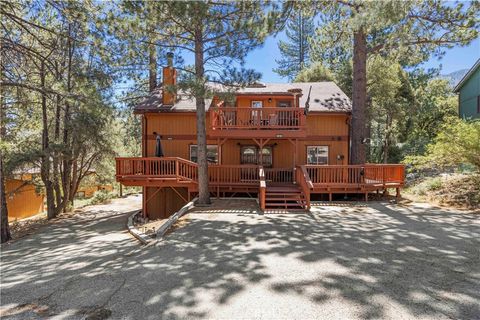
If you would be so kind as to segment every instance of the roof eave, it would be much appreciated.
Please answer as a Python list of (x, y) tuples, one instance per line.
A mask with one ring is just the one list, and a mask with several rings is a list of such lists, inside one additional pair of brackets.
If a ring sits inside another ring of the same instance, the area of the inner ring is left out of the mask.
[(478, 68), (480, 65), (480, 57), (473, 66), (464, 76), (454, 88), (454, 92), (457, 94), (463, 85)]

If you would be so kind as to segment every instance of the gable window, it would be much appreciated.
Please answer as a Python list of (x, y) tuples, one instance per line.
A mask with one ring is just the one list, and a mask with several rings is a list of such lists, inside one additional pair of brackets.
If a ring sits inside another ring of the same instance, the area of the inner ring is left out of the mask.
[(307, 146), (307, 164), (327, 165), (328, 163), (329, 147), (327, 146)]
[[(218, 164), (219, 156), (218, 149), (218, 145), (207, 145), (207, 159), (208, 163), (214, 164)], [(198, 149), (197, 145), (190, 145), (190, 161), (194, 162), (198, 162)]]

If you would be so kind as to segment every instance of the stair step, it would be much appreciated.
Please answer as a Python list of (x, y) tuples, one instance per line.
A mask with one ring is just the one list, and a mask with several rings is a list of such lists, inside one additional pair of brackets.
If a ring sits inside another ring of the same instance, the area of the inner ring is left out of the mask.
[(307, 200), (305, 198), (297, 197), (292, 197), (288, 198), (265, 198), (266, 201), (278, 201), (282, 202), (287, 201), (303, 201)]
[(291, 207), (304, 207), (304, 205), (296, 203), (266, 203), (265, 206), (268, 207), (274, 207), (272, 206), (278, 207), (276, 206), (282, 207), (286, 207), (284, 206)]

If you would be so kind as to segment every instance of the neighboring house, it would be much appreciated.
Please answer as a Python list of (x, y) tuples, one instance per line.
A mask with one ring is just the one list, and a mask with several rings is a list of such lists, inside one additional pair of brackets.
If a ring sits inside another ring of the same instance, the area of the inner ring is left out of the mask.
[(475, 118), (480, 118), (480, 60), (479, 58), (473, 66), (460, 81), (454, 89), (454, 93), (459, 93), (459, 116), (464, 119)]
[[(89, 198), (93, 196), (96, 191), (104, 190), (109, 192), (113, 191), (113, 185), (109, 184), (104, 184), (99, 181), (97, 172), (92, 169), (87, 172), (78, 189), (74, 197), (83, 198)], [(13, 177), (16, 179), (24, 181), (33, 181), (34, 179), (40, 182), (41, 180), (41, 172), (39, 168), (23, 168), (14, 172)]]
[[(350, 100), (334, 82), (317, 82), (313, 83), (271, 84), (256, 84), (235, 91), (233, 98), (223, 100), (217, 96), (206, 101), (207, 112), (206, 116), (210, 191), (217, 196), (258, 196), (261, 208), (288, 208), (309, 209), (311, 193), (327, 194), (331, 200), (333, 193), (360, 193), (367, 196), (369, 192), (385, 190), (387, 186), (398, 189), (403, 183), (403, 165), (379, 165), (349, 166), (349, 153), (351, 106)], [(116, 179), (126, 186), (143, 186), (143, 213), (150, 218), (168, 217), (198, 193), (197, 172), (196, 104), (194, 99), (180, 92), (176, 95), (160, 87), (135, 107), (134, 112), (142, 117), (142, 158), (116, 158)], [(163, 69), (163, 86), (176, 85), (176, 69), (170, 64)], [(164, 157), (155, 157), (157, 146), (157, 135), (160, 139)], [(224, 88), (216, 86), (216, 92), (225, 92)]]
[(90, 170), (86, 175), (86, 176), (82, 181), (75, 195), (76, 197), (81, 198), (88, 198), (93, 197), (96, 191), (106, 191), (110, 192), (113, 191), (113, 186), (110, 184), (103, 184), (99, 181), (98, 176), (95, 170)]
[(5, 183), (6, 191), (6, 196), (8, 212), (8, 220), (10, 221), (26, 218), (40, 213), (44, 211), (44, 195), (37, 192), (36, 188), (30, 180), (12, 179), (6, 179)]

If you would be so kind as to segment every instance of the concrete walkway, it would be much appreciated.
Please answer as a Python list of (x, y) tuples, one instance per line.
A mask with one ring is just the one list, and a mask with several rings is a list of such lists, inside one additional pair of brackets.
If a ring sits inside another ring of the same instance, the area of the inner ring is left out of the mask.
[(250, 212), (251, 204), (242, 204), (226, 213), (216, 207), (188, 214), (176, 230), (155, 246), (143, 247), (125, 231), (126, 213), (141, 205), (140, 197), (116, 200), (113, 204), (91, 207), (84, 213), (41, 229), (37, 233), (2, 247), (1, 268), (1, 308), (4, 319), (104, 319), (272, 319), (480, 319), (480, 215), (443, 210), (421, 205), (403, 207), (377, 203), (316, 206), (310, 214), (280, 214), (260, 215)]

